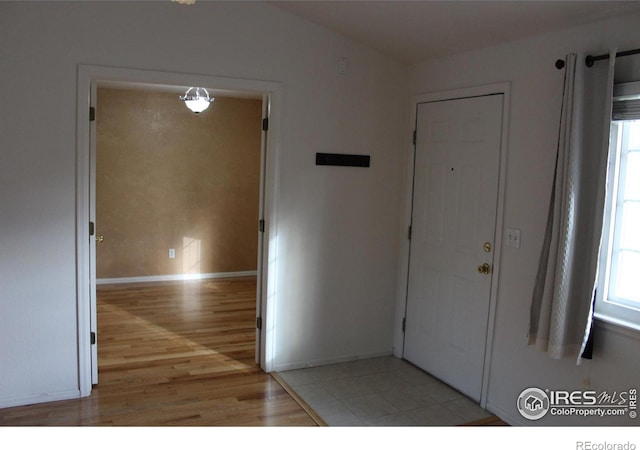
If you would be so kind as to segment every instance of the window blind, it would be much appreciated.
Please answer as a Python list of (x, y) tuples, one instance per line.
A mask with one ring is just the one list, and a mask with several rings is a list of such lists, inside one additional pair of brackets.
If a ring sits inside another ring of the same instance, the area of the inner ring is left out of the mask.
[(640, 120), (640, 98), (637, 99), (619, 100), (614, 99), (613, 103), (612, 112), (612, 120)]

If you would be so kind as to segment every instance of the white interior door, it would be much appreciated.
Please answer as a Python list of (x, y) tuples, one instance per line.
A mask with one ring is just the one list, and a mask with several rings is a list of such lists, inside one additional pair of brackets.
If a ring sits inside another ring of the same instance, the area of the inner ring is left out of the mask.
[[(502, 122), (503, 94), (423, 103), (417, 106), (414, 185), (404, 358), (479, 402), (481, 395), (490, 300), (499, 175)], [(479, 272), (484, 265), (487, 273)]]

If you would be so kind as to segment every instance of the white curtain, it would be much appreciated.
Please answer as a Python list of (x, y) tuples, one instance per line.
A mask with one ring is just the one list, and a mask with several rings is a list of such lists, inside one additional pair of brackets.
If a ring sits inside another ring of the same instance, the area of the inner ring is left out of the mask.
[(550, 200), (547, 223), (532, 300), (529, 333), (529, 343), (553, 358), (574, 357), (579, 361), (590, 330), (603, 217), (615, 57), (613, 50), (608, 61), (597, 62), (590, 68), (585, 65), (584, 55), (568, 54), (565, 61), (565, 78), (554, 180)]

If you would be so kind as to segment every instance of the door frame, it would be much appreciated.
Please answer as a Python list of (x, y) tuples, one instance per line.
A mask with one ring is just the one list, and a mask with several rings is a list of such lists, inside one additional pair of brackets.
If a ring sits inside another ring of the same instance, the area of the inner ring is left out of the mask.
[(420, 103), (453, 100), (472, 97), (478, 97), (496, 94), (503, 94), (501, 145), (499, 159), (499, 172), (494, 251), (487, 332), (487, 340), (485, 350), (485, 359), (480, 406), (486, 407), (492, 358), (496, 309), (498, 294), (503, 235), (508, 139), (510, 95), (511, 85), (510, 81), (481, 86), (421, 94), (412, 97), (410, 104), (410, 118), (405, 136), (409, 137), (406, 153), (407, 163), (405, 171), (405, 181), (404, 216), (402, 221), (399, 278), (399, 283), (396, 307), (396, 324), (394, 338), (394, 355), (402, 359), (404, 352), (404, 336), (403, 325), (406, 315), (409, 280), (410, 246), (411, 242), (407, 233), (412, 221), (414, 186), (415, 147), (412, 137), (416, 128), (417, 108)]
[(76, 162), (76, 281), (78, 345), (78, 378), (80, 397), (90, 396), (92, 388), (92, 356), (91, 333), (96, 318), (91, 306), (91, 276), (95, 280), (95, 273), (92, 274), (90, 250), (93, 244), (89, 238), (90, 199), (92, 135), (89, 115), (98, 82), (138, 83), (175, 86), (213, 86), (217, 89), (231, 91), (248, 91), (262, 95), (264, 112), (269, 120), (268, 131), (263, 131), (261, 145), (260, 218), (264, 220), (264, 232), (259, 234), (258, 252), (257, 316), (262, 318), (262, 328), (256, 331), (256, 361), (265, 372), (270, 372), (273, 366), (275, 338), (274, 316), (276, 298), (274, 294), (276, 290), (277, 213), (281, 114), (283, 90), (280, 82), (221, 77), (212, 75), (191, 74), (89, 65), (79, 65), (77, 75)]

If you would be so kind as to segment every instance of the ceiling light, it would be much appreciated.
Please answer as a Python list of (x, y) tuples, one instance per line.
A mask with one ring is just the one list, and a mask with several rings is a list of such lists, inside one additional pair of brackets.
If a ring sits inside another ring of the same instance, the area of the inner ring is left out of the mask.
[(190, 110), (197, 114), (207, 109), (214, 100), (214, 98), (210, 98), (209, 94), (205, 88), (197, 87), (191, 87), (186, 91), (185, 95), (179, 97), (185, 104)]

